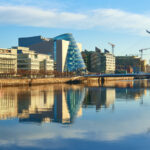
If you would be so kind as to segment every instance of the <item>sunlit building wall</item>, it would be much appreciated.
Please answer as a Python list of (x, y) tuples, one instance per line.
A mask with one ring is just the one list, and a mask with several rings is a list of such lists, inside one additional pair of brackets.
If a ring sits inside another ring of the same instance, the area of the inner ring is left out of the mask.
[(116, 69), (118, 72), (121, 71), (126, 71), (127, 73), (128, 69), (128, 68), (132, 67), (134, 73), (142, 72), (146, 72), (146, 61), (141, 59), (140, 57), (132, 56), (116, 56)]
[(17, 70), (17, 51), (14, 49), (4, 49), (0, 48), (0, 75), (5, 74), (5, 75), (8, 74), (14, 74), (12, 75), (16, 74)]
[(35, 51), (28, 49), (30, 48), (24, 47), (12, 47), (17, 50), (17, 52), (18, 58), (17, 56), (18, 68), (16, 69), (20, 70), (35, 71), (37, 71), (38, 72), (42, 70), (43, 71), (53, 71), (54, 69), (53, 60), (49, 55), (37, 53)]
[(103, 52), (99, 51), (95, 51), (94, 53), (94, 50), (90, 57), (91, 61), (90, 59), (91, 65), (91, 72), (102, 73), (114, 73), (115, 71), (116, 64), (115, 63), (115, 56), (108, 52), (101, 53)]

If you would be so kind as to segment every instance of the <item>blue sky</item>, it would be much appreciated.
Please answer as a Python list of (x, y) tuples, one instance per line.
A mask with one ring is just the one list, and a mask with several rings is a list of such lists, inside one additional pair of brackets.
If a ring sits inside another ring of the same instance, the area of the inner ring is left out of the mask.
[[(145, 32), (145, 28), (150, 30), (150, 9), (149, 11), (150, 1), (148, 0), (144, 0), (140, 1), (134, 0), (128, 0), (124, 1), (118, 0), (6, 0), (0, 0), (0, 32), (1, 36), (0, 43), (0, 47), (7, 48), (17, 45), (17, 41), (18, 37), (24, 37), (28, 36), (41, 35), (45, 37), (53, 37), (60, 34), (72, 32), (77, 41), (83, 43), (83, 49), (94, 50), (95, 46), (97, 46), (103, 49), (105, 48), (111, 50), (111, 48), (108, 44), (108, 42), (114, 43), (116, 45), (115, 50), (115, 55), (132, 55), (134, 54), (139, 55), (138, 50), (142, 48), (146, 48), (150, 47), (150, 35)], [(144, 51), (144, 58), (149, 59), (150, 51)]]

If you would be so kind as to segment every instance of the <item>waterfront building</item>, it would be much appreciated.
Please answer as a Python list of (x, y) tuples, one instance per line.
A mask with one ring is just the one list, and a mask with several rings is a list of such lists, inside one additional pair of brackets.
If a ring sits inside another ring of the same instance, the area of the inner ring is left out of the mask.
[(17, 71), (17, 51), (14, 49), (6, 49), (0, 48), (0, 76), (6, 76), (15, 75)]
[(115, 56), (110, 53), (108, 52), (110, 51), (105, 50), (104, 54), (102, 51), (102, 50), (97, 47), (95, 47), (95, 51), (88, 51), (86, 50), (82, 52), (82, 54), (84, 61), (87, 66), (89, 72), (100, 73), (114, 73), (115, 71)]
[(109, 53), (110, 52), (106, 50), (103, 52), (101, 52), (101, 50), (97, 48), (96, 48), (94, 53), (91, 56), (91, 68), (92, 72), (101, 73), (114, 73), (115, 71), (115, 56), (113, 54)]
[[(134, 56), (116, 56), (116, 71), (117, 73), (122, 72), (126, 72), (130, 73), (134, 72), (133, 73), (145, 72), (146, 70), (146, 60), (142, 60), (140, 57)], [(130, 70), (132, 67), (132, 72)]]
[(85, 63), (89, 66), (86, 68), (90, 68), (89, 69), (88, 71), (96, 73), (114, 73), (115, 71), (115, 56), (110, 53), (108, 52), (110, 51), (105, 50), (103, 53), (102, 50), (96, 47), (95, 50), (96, 51), (83, 51), (83, 53), (82, 53)]
[(85, 50), (83, 51), (82, 52), (82, 56), (87, 69), (87, 71), (91, 72), (91, 54), (94, 52), (86, 50)]
[(37, 52), (43, 53), (46, 54), (51, 54), (54, 61), (55, 69), (60, 72), (76, 72), (85, 71), (86, 69), (86, 67), (82, 58), (81, 52), (82, 50), (82, 46), (80, 43), (76, 43), (76, 42), (72, 34), (71, 33), (67, 33), (55, 37), (53, 38), (44, 38), (40, 36), (31, 37), (23, 38), (19, 38), (19, 46), (25, 46), (35, 50)]
[(30, 48), (24, 47), (14, 47), (12, 48), (17, 50), (17, 59), (18, 67), (17, 65), (18, 72), (21, 71), (30, 71), (31, 73), (35, 72), (33, 73), (38, 73), (43, 71), (44, 72), (52, 71), (54, 70), (53, 65), (53, 60), (50, 56), (50, 55), (43, 54), (37, 53), (35, 51), (28, 49)]
[(146, 66), (146, 72), (149, 73), (150, 73), (150, 65), (148, 63)]

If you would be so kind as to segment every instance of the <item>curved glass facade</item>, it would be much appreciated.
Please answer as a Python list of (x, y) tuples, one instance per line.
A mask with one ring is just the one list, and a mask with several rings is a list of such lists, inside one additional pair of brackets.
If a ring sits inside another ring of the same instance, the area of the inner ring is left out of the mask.
[[(57, 45), (55, 44), (57, 40), (62, 40), (69, 41), (68, 51), (67, 52), (67, 56), (65, 62), (65, 67), (64, 71), (74, 72), (77, 71), (85, 71), (86, 69), (86, 65), (85, 67), (84, 61), (82, 57), (81, 53), (74, 38), (73, 39), (73, 35), (70, 33), (66, 33), (68, 34), (63, 34), (58, 36), (52, 39), (54, 39), (54, 44)], [(55, 61), (56, 53), (56, 48), (54, 45), (54, 59)]]

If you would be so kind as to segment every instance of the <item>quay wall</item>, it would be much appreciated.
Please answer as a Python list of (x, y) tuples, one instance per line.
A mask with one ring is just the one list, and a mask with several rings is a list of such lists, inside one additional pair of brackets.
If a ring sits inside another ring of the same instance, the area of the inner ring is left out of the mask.
[(34, 85), (49, 84), (53, 84), (70, 83), (84, 83), (82, 84), (87, 83), (85, 84), (92, 83), (97, 83), (101, 84), (105, 82), (106, 81), (110, 81), (127, 80), (134, 80), (134, 78), (132, 77), (82, 77), (78, 76), (80, 77), (74, 77), (58, 78), (35, 78), (29, 79), (31, 78), (21, 79), (0, 79), (0, 87), (7, 86), (22, 86), (27, 85), (29, 86)]
[(134, 80), (134, 77), (104, 77), (104, 81), (115, 81), (118, 80), (116, 81), (121, 80)]
[(0, 79), (0, 87), (7, 86), (20, 86), (29, 85), (27, 86), (34, 85), (49, 84), (61, 83), (65, 83), (71, 80), (71, 78), (36, 78), (38, 79), (34, 78), (36, 79)]
[(99, 83), (100, 84), (105, 82), (112, 81), (126, 80), (134, 80), (134, 77), (85, 77), (82, 82), (85, 83)]

